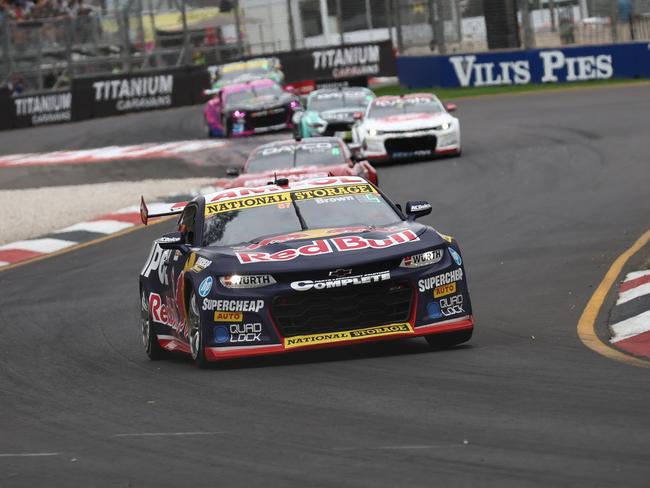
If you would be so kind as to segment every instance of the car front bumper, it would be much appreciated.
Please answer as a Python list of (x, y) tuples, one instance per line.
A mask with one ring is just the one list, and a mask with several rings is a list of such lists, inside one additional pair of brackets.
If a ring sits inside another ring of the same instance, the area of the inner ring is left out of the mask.
[(397, 133), (385, 133), (373, 136), (367, 136), (363, 143), (364, 154), (370, 161), (393, 161), (406, 159), (432, 157), (438, 155), (459, 154), (461, 149), (460, 132), (457, 127), (453, 127), (447, 131), (425, 130)]

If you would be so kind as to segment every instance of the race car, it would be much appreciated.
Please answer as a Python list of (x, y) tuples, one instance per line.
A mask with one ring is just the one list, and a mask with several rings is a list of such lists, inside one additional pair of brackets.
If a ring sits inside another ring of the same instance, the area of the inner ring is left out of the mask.
[(376, 185), (378, 181), (377, 172), (368, 161), (362, 159), (359, 153), (353, 154), (341, 139), (332, 137), (316, 137), (318, 138), (282, 140), (262, 145), (253, 150), (249, 156), (240, 174), (236, 168), (229, 168), (228, 173), (236, 178), (229, 180), (219, 180), (215, 185), (224, 188), (262, 186), (276, 178), (285, 178), (292, 182), (315, 177), (338, 176), (359, 176)]
[(453, 155), (457, 156), (461, 154), (461, 137), (459, 120), (448, 112), (456, 110), (456, 106), (452, 104), (443, 105), (436, 96), (426, 93), (417, 93), (400, 96), (384, 96), (374, 99), (368, 107), (363, 119), (353, 126), (352, 131), (354, 142), (362, 145), (364, 152), (368, 159), (377, 162), (381, 161), (428, 157), (436, 155)]
[(351, 129), (356, 120), (362, 117), (368, 105), (375, 97), (374, 93), (369, 89), (361, 87), (341, 87), (332, 89), (322, 89), (314, 91), (309, 95), (306, 104), (306, 111), (295, 113), (294, 122), (297, 134), (302, 137), (313, 137), (323, 135), (340, 137), (345, 140), (352, 141)]
[(279, 59), (274, 57), (267, 58), (256, 58), (245, 61), (230, 63), (218, 66), (216, 69), (211, 70), (213, 86), (213, 90), (218, 90), (227, 85), (243, 83), (250, 81), (267, 78), (272, 80), (281, 85), (284, 83), (284, 76)]
[(205, 105), (204, 116), (209, 137), (220, 137), (243, 136), (272, 131), (293, 128), (292, 118), (295, 111), (301, 107), (298, 97), (283, 90), (281, 86), (269, 79), (261, 79), (245, 83), (229, 85), (223, 88)]
[(189, 355), (199, 368), (207, 366), (210, 362), (240, 357), (274, 354), (382, 340), (424, 337), (434, 347), (449, 346), (469, 341), (474, 325), (463, 259), (457, 241), (415, 220), (431, 212), (431, 205), (424, 201), (407, 202), (404, 212), (373, 185), (360, 177), (323, 177), (290, 184), (284, 179), (262, 187), (232, 189), (199, 196), (186, 203), (174, 204), (151, 213), (143, 199), (140, 207), (144, 224), (152, 217), (179, 214), (178, 230), (155, 240), (139, 276), (142, 341), (150, 359), (161, 359), (174, 350)]

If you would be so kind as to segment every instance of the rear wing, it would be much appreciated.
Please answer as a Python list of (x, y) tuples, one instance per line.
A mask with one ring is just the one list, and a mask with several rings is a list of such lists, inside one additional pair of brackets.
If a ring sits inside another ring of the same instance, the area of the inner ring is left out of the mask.
[(156, 218), (178, 214), (182, 212), (188, 202), (164, 203), (156, 203), (152, 204), (152, 211), (150, 211), (143, 197), (141, 195), (140, 214), (143, 225), (147, 225), (149, 218)]

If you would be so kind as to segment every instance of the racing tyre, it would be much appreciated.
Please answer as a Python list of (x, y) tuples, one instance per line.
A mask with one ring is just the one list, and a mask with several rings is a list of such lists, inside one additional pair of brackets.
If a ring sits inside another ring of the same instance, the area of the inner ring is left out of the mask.
[(449, 348), (469, 341), (472, 337), (473, 329), (464, 330), (442, 334), (433, 334), (424, 336), (431, 348), (439, 350)]
[(189, 304), (189, 339), (191, 356), (195, 364), (200, 368), (204, 368), (208, 366), (208, 363), (205, 357), (203, 333), (201, 325), (199, 308), (198, 307), (195, 293), (192, 291)]
[(229, 139), (232, 135), (232, 121), (228, 119), (225, 119), (223, 123), (224, 137)]
[(141, 316), (142, 338), (147, 356), (152, 360), (157, 360), (164, 359), (168, 353), (161, 347), (153, 330), (152, 324), (145, 293), (143, 291), (141, 295)]

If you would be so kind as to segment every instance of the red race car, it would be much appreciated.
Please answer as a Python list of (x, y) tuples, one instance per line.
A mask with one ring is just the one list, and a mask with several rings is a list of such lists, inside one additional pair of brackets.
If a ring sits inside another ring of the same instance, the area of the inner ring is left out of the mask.
[(306, 139), (288, 140), (283, 140), (262, 145), (252, 151), (241, 172), (236, 168), (228, 168), (228, 175), (237, 178), (218, 182), (220, 187), (226, 188), (262, 186), (279, 178), (286, 178), (290, 183), (308, 178), (335, 176), (359, 176), (376, 185), (378, 181), (377, 173), (374, 167), (357, 153), (351, 152), (347, 145), (339, 138), (333, 137), (315, 137)]

